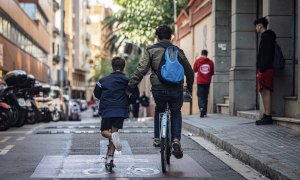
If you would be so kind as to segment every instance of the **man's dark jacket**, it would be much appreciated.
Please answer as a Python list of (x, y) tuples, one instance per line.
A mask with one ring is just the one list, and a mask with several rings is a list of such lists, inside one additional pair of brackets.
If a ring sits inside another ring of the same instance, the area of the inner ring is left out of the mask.
[[(161, 40), (159, 43), (149, 46), (146, 50), (141, 60), (140, 61), (138, 66), (131, 78), (128, 85), (128, 91), (132, 93), (133, 90), (139, 83), (151, 68), (152, 71), (150, 76), (150, 80), (152, 85), (152, 90), (171, 90), (182, 89), (183, 85), (183, 84), (174, 87), (163, 83), (161, 82), (160, 81), (158, 77), (155, 73), (157, 71), (163, 55), (164, 55), (165, 50), (166, 49), (162, 47), (170, 46), (174, 46), (173, 45), (169, 40)], [(191, 93), (194, 80), (194, 73), (192, 68), (183, 51), (180, 48), (179, 53), (179, 60), (182, 65), (183, 65), (186, 78), (187, 89), (188, 89)]]
[[(126, 87), (127, 89), (129, 79), (125, 76), (125, 74), (119, 71), (116, 71), (105, 77), (99, 80), (96, 85), (94, 90), (94, 94), (97, 99), (100, 99), (99, 108), (100, 112), (102, 112), (109, 109), (110, 110), (109, 114), (110, 118), (115, 111), (115, 114), (119, 114), (121, 110), (125, 113), (121, 113), (122, 114), (126, 114), (123, 116), (127, 117), (128, 115), (128, 110), (129, 104), (131, 104), (136, 101), (139, 97), (139, 92), (138, 88), (135, 89), (133, 94), (129, 98), (127, 94), (126, 93)], [(118, 117), (120, 116), (115, 116)]]
[(259, 49), (256, 66), (257, 66), (257, 69), (261, 72), (263, 72), (268, 69), (273, 69), (273, 64), (275, 49), (274, 51), (275, 47), (276, 34), (271, 30), (267, 30), (261, 34), (261, 40), (259, 45)]

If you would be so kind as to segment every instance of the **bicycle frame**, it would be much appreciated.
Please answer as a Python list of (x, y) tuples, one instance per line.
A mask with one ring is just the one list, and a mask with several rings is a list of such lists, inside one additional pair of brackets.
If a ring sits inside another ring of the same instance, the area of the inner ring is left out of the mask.
[(169, 123), (168, 122), (169, 115), (167, 110), (166, 112), (160, 114), (161, 125), (160, 128), (161, 126), (160, 132), (161, 130), (161, 138), (166, 138), (168, 134), (167, 135), (168, 129), (170, 130), (168, 126), (171, 124)]

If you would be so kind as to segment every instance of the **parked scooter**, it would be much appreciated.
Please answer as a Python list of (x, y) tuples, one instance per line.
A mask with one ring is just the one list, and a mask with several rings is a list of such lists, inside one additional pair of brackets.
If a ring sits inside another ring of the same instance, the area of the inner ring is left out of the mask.
[(23, 97), (25, 101), (26, 105), (26, 114), (25, 112), (26, 118), (26, 123), (30, 124), (34, 124), (36, 121), (36, 113), (35, 109), (36, 109), (34, 100), (33, 99), (30, 94), (31, 87), (32, 88), (33, 88), (35, 83), (35, 79), (33, 75), (29, 74), (28, 76), (27, 74), (27, 80), (26, 82), (20, 91), (20, 97)]

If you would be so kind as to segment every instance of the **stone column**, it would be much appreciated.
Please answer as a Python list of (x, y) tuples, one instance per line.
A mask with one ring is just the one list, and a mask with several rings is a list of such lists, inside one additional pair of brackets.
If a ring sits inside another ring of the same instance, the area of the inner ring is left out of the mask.
[[(272, 97), (272, 110), (273, 116), (282, 116), (285, 114), (284, 109), (284, 97), (291, 96), (292, 94), (293, 74), (292, 76), (293, 68), (292, 66), (293, 52), (293, 0), (284, 0), (286, 1), (278, 0), (263, 0), (263, 16), (266, 16), (269, 21), (269, 25), (268, 28), (273, 30), (277, 36), (277, 43), (281, 46), (284, 56), (286, 60), (286, 65), (284, 70), (278, 70), (275, 72), (274, 87), (274, 91)], [(262, 104), (260, 109), (262, 109)]]
[(229, 71), (231, 63), (231, 0), (213, 0), (212, 5), (212, 32), (213, 30), (212, 37), (212, 42), (213, 40), (212, 47), (212, 58), (214, 62), (215, 66), (215, 74), (212, 81), (210, 93), (211, 103), (212, 112), (216, 112), (216, 104), (224, 103), (223, 97), (229, 95)]
[(242, 110), (251, 110), (255, 109), (256, 99), (256, 39), (255, 28), (253, 23), (256, 18), (256, 1), (252, 0), (232, 0), (232, 21), (231, 38), (232, 42), (231, 53), (231, 64), (229, 80), (229, 89), (230, 111), (230, 115), (235, 115), (237, 111)]
[[(297, 90), (298, 102), (299, 106), (298, 107), (300, 106), (300, 86), (299, 88), (300, 84), (300, 66), (298, 65), (297, 68), (297, 75), (298, 73), (297, 82)], [(298, 27), (297, 29), (297, 37), (298, 37), (296, 42), (297, 44), (297, 57), (298, 63), (299, 64), (300, 55), (299, 51), (300, 53), (300, 41), (299, 36), (300, 38), (300, 31)], [(298, 6), (297, 13), (298, 11), (296, 18), (297, 16), (297, 24), (299, 28), (300, 20), (299, 12), (300, 8), (300, 4), (298, 0), (297, 0)]]

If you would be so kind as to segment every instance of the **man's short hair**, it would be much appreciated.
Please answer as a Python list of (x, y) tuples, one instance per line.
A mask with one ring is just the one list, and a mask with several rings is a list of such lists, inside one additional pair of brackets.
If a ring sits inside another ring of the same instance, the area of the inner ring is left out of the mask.
[(264, 28), (267, 28), (268, 24), (268, 20), (264, 17), (260, 18), (254, 21), (254, 25), (256, 26), (258, 24), (262, 24)]
[(114, 71), (118, 70), (123, 71), (125, 66), (125, 60), (120, 57), (114, 57), (112, 60), (112, 67)]
[(202, 50), (201, 53), (201, 55), (207, 56), (208, 55), (208, 51), (206, 50)]
[(160, 25), (162, 26), (159, 26), (156, 30), (155, 34), (158, 36), (159, 40), (165, 39), (169, 40), (171, 39), (172, 31), (172, 30), (169, 26), (165, 25)]

